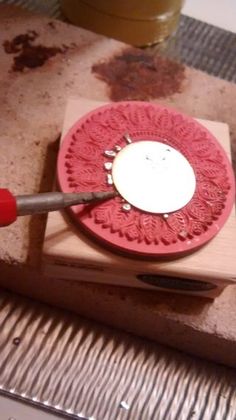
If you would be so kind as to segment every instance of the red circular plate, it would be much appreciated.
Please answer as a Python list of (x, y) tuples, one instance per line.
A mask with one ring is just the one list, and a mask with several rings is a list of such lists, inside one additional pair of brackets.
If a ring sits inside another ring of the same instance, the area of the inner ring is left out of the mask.
[(65, 192), (94, 191), (110, 191), (115, 187), (107, 184), (107, 171), (104, 167), (105, 162), (112, 162), (112, 158), (107, 157), (103, 154), (107, 150), (114, 150), (116, 145), (123, 147), (127, 144), (123, 135), (128, 132), (133, 141), (146, 140), (159, 141), (173, 147), (178, 150), (187, 158), (194, 170), (197, 184), (193, 198), (185, 207), (166, 216), (146, 213), (133, 207), (129, 212), (122, 209), (123, 200), (120, 196), (98, 204), (73, 207), (69, 210), (77, 222), (106, 244), (120, 251), (149, 256), (180, 256), (198, 248), (214, 237), (227, 220), (233, 206), (235, 193), (233, 170), (224, 150), (210, 132), (194, 120), (173, 110), (150, 103), (133, 101), (111, 104), (100, 107), (89, 113), (75, 123), (65, 137), (58, 158), (58, 179), (61, 190)]

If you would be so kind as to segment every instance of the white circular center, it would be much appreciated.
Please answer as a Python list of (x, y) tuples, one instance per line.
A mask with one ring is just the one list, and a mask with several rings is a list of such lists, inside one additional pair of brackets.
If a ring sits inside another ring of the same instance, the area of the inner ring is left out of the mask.
[(118, 191), (125, 200), (136, 207), (147, 212), (158, 213), (167, 213), (175, 211), (185, 206), (191, 199), (194, 193), (196, 185), (196, 181), (194, 172), (187, 159), (179, 152), (175, 149), (163, 143), (152, 141), (139, 141), (130, 144), (123, 148), (117, 155), (114, 160), (112, 168), (112, 173), (113, 181)]

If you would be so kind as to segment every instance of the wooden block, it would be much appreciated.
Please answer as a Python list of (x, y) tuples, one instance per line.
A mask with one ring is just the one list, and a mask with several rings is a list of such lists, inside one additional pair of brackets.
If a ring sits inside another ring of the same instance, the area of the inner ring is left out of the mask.
[[(117, 285), (157, 290), (156, 287), (148, 285), (137, 278), (138, 274), (143, 273), (154, 276), (175, 277), (179, 279), (190, 279), (196, 283), (192, 287), (198, 287), (198, 280), (216, 285), (213, 290), (204, 290), (204, 285), (201, 291), (184, 291), (184, 293), (193, 294), (209, 297), (216, 297), (223, 289), (227, 285), (236, 283), (236, 261), (234, 257), (236, 245), (236, 229), (235, 208), (231, 214), (223, 228), (215, 238), (199, 250), (188, 256), (177, 260), (157, 262), (139, 260), (120, 256), (106, 250), (89, 239), (60, 212), (49, 213), (45, 236), (43, 256), (45, 274), (55, 277)], [(63, 136), (77, 119), (102, 103), (89, 100), (82, 99), (72, 99), (68, 101), (63, 130)], [(224, 147), (230, 159), (230, 147), (228, 126), (223, 123), (199, 120), (203, 125), (211, 131)], [(182, 293), (178, 289), (178, 279), (175, 292)]]

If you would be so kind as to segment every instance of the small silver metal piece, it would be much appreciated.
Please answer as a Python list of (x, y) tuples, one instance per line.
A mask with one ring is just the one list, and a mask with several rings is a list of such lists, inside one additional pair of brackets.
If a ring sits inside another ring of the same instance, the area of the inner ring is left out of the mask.
[(120, 403), (120, 407), (126, 409), (124, 410), (129, 410), (130, 408), (130, 407), (125, 401), (121, 401)]
[(111, 157), (115, 157), (116, 156), (116, 152), (113, 150), (106, 150), (104, 153), (105, 156)]
[(115, 149), (118, 153), (122, 148), (122, 147), (118, 145), (115, 145)]
[(125, 133), (124, 136), (125, 139), (128, 144), (131, 144), (132, 142), (132, 140), (129, 134), (127, 133)]
[(169, 216), (166, 212), (164, 215), (163, 213), (163, 218), (166, 219), (168, 219)]
[(107, 181), (108, 185), (113, 185), (113, 179), (111, 174), (107, 174)]
[(122, 205), (122, 209), (127, 212), (131, 210), (131, 205), (129, 203), (125, 203)]
[(104, 164), (104, 168), (107, 170), (111, 170), (112, 168), (112, 162), (105, 162)]
[(74, 412), (70, 409), (66, 409), (66, 411), (65, 409), (66, 413), (70, 414), (74, 414)]

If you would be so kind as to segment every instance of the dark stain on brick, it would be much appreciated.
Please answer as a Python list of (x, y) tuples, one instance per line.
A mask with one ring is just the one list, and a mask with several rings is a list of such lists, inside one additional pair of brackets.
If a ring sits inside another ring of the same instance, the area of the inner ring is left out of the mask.
[(50, 47), (40, 44), (35, 45), (35, 41), (39, 36), (37, 32), (33, 30), (26, 33), (15, 36), (11, 41), (7, 40), (3, 41), (3, 46), (6, 53), (15, 55), (13, 59), (12, 70), (16, 72), (22, 72), (25, 68), (31, 69), (43, 66), (46, 61), (57, 54), (62, 54), (67, 50), (67, 46), (59, 47)]
[(109, 88), (110, 99), (114, 101), (127, 100), (148, 100), (158, 98), (171, 96), (175, 93), (181, 92), (183, 82), (185, 78), (185, 67), (180, 63), (159, 55), (156, 53), (135, 48), (128, 48), (121, 53), (104, 62), (98, 63), (92, 66), (92, 71), (99, 79), (104, 81), (108, 84)]

